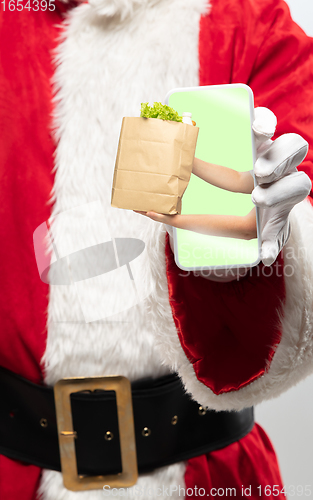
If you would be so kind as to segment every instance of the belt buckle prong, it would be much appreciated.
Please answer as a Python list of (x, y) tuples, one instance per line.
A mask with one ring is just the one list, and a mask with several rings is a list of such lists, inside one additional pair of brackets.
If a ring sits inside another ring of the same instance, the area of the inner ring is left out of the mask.
[[(97, 489), (102, 489), (105, 484), (113, 488), (125, 488), (136, 484), (138, 475), (135, 436), (132, 403), (131, 387), (130, 382), (125, 376), (106, 376), (105, 377), (73, 378), (66, 378), (58, 381), (54, 387), (54, 392), (57, 422), (61, 467), (64, 485), (68, 490), (79, 491)], [(70, 396), (73, 393), (87, 390), (96, 390), (115, 391), (116, 397), (122, 468), (122, 472), (116, 475), (98, 476), (78, 476), (75, 444), (76, 433), (73, 426)]]

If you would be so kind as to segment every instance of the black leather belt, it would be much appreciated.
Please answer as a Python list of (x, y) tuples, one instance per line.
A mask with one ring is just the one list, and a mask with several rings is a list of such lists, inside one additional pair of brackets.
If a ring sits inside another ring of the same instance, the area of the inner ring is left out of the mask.
[[(177, 375), (173, 374), (162, 378), (136, 381), (131, 387), (138, 468), (139, 473), (151, 471), (156, 468), (184, 460), (222, 448), (240, 439), (250, 432), (254, 424), (253, 407), (239, 412), (217, 412), (203, 408), (193, 401), (185, 392), (180, 379)], [(11, 458), (53, 470), (61, 470), (54, 395), (52, 388), (35, 384), (5, 369), (0, 367), (0, 453)], [(100, 475), (119, 474), (122, 470), (118, 416), (115, 391), (96, 391), (91, 393), (77, 392), (70, 396), (74, 431), (77, 435), (75, 442), (78, 475)]]

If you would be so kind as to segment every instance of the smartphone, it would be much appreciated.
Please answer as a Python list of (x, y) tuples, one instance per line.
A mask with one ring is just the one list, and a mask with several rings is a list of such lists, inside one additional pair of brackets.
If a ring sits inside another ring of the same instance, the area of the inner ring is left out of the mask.
[[(198, 139), (195, 156), (204, 161), (231, 168), (238, 171), (251, 171), (252, 176), (256, 154), (252, 125), (254, 118), (254, 102), (252, 90), (245, 84), (227, 84), (223, 85), (185, 88), (177, 88), (170, 91), (165, 98), (165, 103), (172, 107), (181, 115), (185, 112), (190, 112), (199, 130)], [(192, 231), (174, 228), (174, 246), (175, 262), (180, 269), (188, 271), (221, 269), (256, 266), (260, 261), (261, 251), (261, 244), (259, 234), (259, 213), (256, 209), (257, 238), (249, 240), (227, 237), (205, 235)], [(218, 188), (191, 174), (191, 178), (182, 200), (182, 214), (219, 214), (243, 216), (249, 213), (254, 207), (250, 194), (236, 193)]]

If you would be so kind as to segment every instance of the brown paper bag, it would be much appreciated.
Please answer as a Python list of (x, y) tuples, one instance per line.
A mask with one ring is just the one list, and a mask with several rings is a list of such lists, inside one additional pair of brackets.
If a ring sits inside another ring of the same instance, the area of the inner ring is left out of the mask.
[(165, 214), (176, 214), (181, 212), (181, 199), (190, 179), (198, 134), (199, 128), (184, 123), (151, 118), (124, 117), (122, 124), (113, 181), (111, 205), (119, 208), (144, 211), (152, 211)]

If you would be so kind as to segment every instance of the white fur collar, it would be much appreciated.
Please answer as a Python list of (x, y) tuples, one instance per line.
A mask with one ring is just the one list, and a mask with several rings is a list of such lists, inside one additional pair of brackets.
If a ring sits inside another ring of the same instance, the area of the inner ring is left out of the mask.
[[(89, 0), (88, 2), (94, 13), (102, 17), (106, 17), (110, 19), (115, 19), (121, 21), (132, 16), (136, 11), (140, 9), (144, 9), (152, 6), (156, 4), (162, 0)], [(76, 0), (77, 4), (86, 3), (86, 0)], [(59, 0), (63, 3), (68, 3), (70, 0)]]
[(130, 16), (139, 8), (144, 8), (149, 7), (161, 0), (89, 0), (89, 3), (94, 10), (98, 15), (108, 17), (110, 18), (117, 17), (123, 20)]

